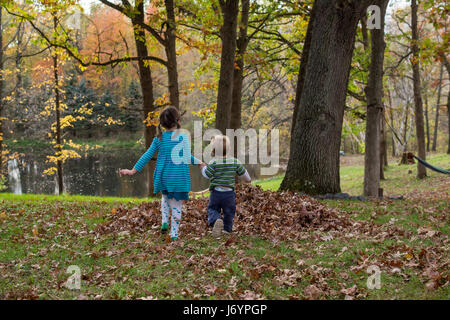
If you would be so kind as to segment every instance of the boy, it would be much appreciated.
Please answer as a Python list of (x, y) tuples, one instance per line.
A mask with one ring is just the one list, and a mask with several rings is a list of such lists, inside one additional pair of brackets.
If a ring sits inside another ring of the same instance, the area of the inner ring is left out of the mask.
[[(228, 156), (230, 153), (230, 142), (228, 137), (219, 135), (214, 137), (211, 141), (213, 158), (208, 165), (202, 168), (202, 175), (206, 178), (211, 180), (210, 185), (210, 199), (208, 207), (208, 226), (213, 227), (212, 236), (217, 238), (221, 236), (222, 232), (227, 233), (231, 233), (236, 209), (235, 178), (236, 174), (246, 182), (251, 182), (251, 179), (247, 171), (244, 167), (237, 159)], [(223, 221), (221, 218), (221, 210), (223, 213)]]

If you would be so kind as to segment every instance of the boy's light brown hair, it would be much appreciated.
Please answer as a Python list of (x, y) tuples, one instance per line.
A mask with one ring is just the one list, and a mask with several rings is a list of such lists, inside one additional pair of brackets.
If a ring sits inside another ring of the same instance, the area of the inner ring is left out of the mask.
[(211, 140), (212, 149), (211, 147), (212, 156), (219, 156), (219, 157), (223, 156), (225, 157), (229, 155), (231, 149), (230, 142), (230, 141), (228, 137), (224, 135), (215, 135)]

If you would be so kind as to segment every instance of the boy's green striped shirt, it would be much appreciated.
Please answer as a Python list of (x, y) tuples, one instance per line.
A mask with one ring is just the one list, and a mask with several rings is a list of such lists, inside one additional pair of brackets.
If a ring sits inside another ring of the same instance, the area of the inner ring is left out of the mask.
[(216, 158), (210, 161), (205, 171), (206, 176), (211, 179), (210, 184), (210, 190), (214, 190), (213, 189), (218, 186), (227, 187), (234, 189), (235, 187), (235, 178), (236, 174), (240, 176), (245, 174), (246, 170), (239, 160), (235, 158)]

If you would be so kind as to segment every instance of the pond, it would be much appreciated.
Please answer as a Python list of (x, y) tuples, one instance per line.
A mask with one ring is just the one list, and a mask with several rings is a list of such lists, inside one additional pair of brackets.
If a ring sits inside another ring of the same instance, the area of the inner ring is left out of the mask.
[[(65, 193), (78, 195), (129, 197), (146, 197), (149, 191), (148, 174), (153, 175), (155, 162), (151, 161), (143, 172), (132, 177), (120, 177), (117, 173), (118, 168), (131, 168), (139, 158), (139, 153), (120, 149), (110, 153), (93, 154), (77, 159), (69, 159), (63, 166), (63, 180)], [(48, 168), (49, 164), (45, 163), (45, 155), (39, 154), (26, 154), (18, 159), (8, 160), (8, 188), (4, 191), (19, 194), (25, 193), (36, 194), (58, 194), (58, 188), (56, 175), (50, 176), (43, 175), (43, 171)], [(208, 180), (202, 177), (198, 166), (191, 166), (191, 191), (201, 191), (207, 189), (209, 185)], [(252, 179), (258, 179), (268, 177), (260, 175), (260, 165), (245, 165)], [(281, 168), (277, 174), (283, 173)]]

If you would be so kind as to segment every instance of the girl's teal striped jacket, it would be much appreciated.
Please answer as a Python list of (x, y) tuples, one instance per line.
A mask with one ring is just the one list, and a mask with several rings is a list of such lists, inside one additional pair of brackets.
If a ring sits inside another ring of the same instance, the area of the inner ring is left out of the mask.
[(155, 194), (161, 191), (174, 192), (190, 192), (190, 175), (189, 164), (200, 164), (199, 160), (191, 155), (190, 148), (190, 143), (187, 135), (178, 131), (168, 131), (163, 133), (161, 138), (155, 137), (149, 149), (141, 157), (133, 167), (140, 172), (158, 150), (156, 166), (153, 176), (154, 192)]

